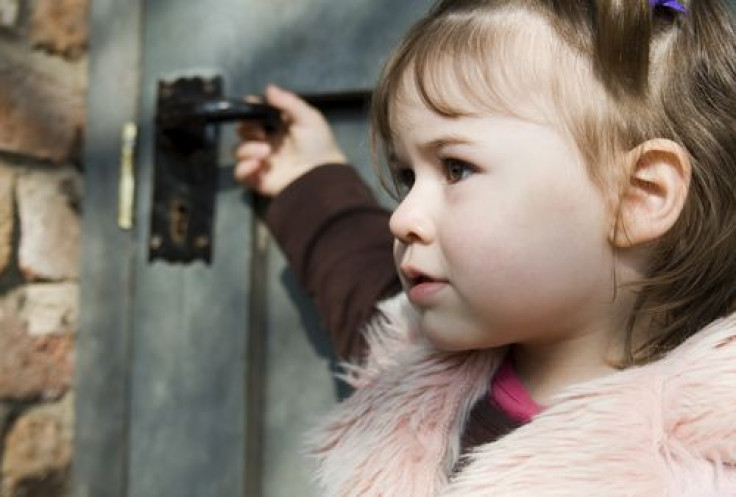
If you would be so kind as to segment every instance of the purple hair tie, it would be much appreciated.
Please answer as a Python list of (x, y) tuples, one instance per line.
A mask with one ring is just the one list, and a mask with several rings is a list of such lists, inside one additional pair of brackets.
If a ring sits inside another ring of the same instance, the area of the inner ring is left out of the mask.
[(686, 13), (687, 11), (685, 7), (682, 4), (675, 0), (650, 0), (650, 6), (653, 8), (663, 7), (682, 13)]

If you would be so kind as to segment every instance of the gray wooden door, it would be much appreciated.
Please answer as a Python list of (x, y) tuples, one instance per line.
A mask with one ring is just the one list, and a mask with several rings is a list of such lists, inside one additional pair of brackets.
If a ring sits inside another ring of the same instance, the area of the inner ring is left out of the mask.
[[(79, 497), (300, 496), (317, 495), (310, 483), (310, 465), (299, 455), (303, 431), (336, 401), (339, 389), (332, 377), (331, 350), (311, 306), (284, 263), (283, 257), (255, 220), (250, 197), (232, 181), (234, 130), (226, 126), (222, 134), (212, 263), (174, 264), (148, 260), (154, 153), (154, 125), (157, 82), (184, 76), (222, 76), (228, 96), (259, 93), (269, 81), (303, 93), (328, 93), (372, 87), (384, 58), (411, 22), (427, 9), (430, 1), (354, 0), (131, 0), (92, 0), (89, 109), (85, 158), (87, 188), (84, 215), (84, 252), (82, 272), (82, 316), (78, 339), (77, 408), (74, 491)], [(120, 230), (116, 221), (121, 128), (127, 120), (138, 124), (136, 222), (131, 231)], [(328, 115), (343, 146), (366, 179), (375, 186), (366, 119), (362, 109), (342, 109)]]

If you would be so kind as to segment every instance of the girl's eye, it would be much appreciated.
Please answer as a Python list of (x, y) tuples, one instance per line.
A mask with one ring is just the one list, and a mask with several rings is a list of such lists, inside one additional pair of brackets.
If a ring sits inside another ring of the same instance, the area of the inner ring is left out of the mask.
[(393, 173), (394, 182), (399, 196), (405, 196), (408, 191), (413, 187), (415, 180), (415, 174), (413, 170), (409, 168), (396, 168)]
[(448, 183), (453, 184), (465, 179), (475, 172), (474, 166), (464, 161), (456, 159), (449, 158), (442, 160), (445, 176)]

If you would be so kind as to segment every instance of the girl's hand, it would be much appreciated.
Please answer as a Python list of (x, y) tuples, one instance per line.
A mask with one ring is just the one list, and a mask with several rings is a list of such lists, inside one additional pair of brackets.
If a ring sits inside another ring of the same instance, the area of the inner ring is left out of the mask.
[(317, 166), (328, 163), (347, 163), (347, 159), (337, 144), (329, 125), (321, 113), (296, 95), (273, 85), (268, 85), (265, 95), (267, 103), (281, 110), (286, 129), (268, 137), (262, 127), (252, 122), (243, 122), (238, 129), (242, 140), (238, 146), (236, 154), (237, 162), (234, 175), (238, 182), (264, 196), (275, 196), (293, 181)]

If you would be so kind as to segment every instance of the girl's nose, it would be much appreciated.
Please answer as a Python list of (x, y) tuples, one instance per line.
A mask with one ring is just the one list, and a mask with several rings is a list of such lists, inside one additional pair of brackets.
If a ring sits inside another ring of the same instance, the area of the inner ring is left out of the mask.
[(427, 200), (416, 194), (415, 190), (412, 190), (395, 209), (390, 218), (390, 229), (393, 235), (401, 242), (405, 244), (414, 243), (430, 243), (434, 237), (434, 228), (428, 208)]

